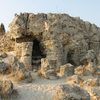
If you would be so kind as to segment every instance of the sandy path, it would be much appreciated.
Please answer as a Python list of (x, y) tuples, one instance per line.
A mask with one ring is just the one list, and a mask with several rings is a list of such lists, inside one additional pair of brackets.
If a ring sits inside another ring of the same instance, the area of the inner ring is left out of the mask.
[(17, 89), (19, 95), (18, 96), (16, 99), (17, 100), (53, 100), (53, 96), (55, 91), (55, 89), (54, 89), (57, 85), (65, 83), (65, 81), (64, 80), (66, 79), (49, 80), (45, 79), (37, 78), (37, 79), (33, 81), (33, 83), (28, 84), (22, 83), (24, 84), (15, 84), (15, 88)]

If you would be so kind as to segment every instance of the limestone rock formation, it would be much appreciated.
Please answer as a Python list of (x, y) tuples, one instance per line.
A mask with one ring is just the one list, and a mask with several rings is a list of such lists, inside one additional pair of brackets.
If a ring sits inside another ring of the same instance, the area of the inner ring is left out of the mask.
[(7, 63), (1, 62), (0, 63), (0, 73), (5, 74), (9, 68), (9, 65)]
[(74, 76), (67, 77), (66, 81), (70, 84), (81, 84), (79, 83), (83, 82), (83, 80), (80, 76), (76, 75), (72, 75)]
[(19, 61), (15, 56), (13, 52), (9, 52), (5, 53), (1, 52), (0, 55), (0, 75), (11, 75), (9, 76), (14, 77), (12, 78), (16, 81), (21, 81), (25, 80), (25, 82), (32, 82), (33, 79), (32, 78), (31, 73), (25, 70), (25, 68), (24, 64)]
[(13, 88), (13, 83), (10, 81), (6, 80), (4, 81), (0, 81), (0, 98), (6, 98), (11, 97), (12, 94), (14, 89)]
[(62, 77), (64, 76), (68, 77), (66, 76), (72, 76), (74, 73), (74, 66), (72, 64), (68, 63), (67, 64), (60, 66), (60, 68), (58, 72), (58, 76)]
[(69, 85), (65, 84), (67, 85), (62, 85), (56, 88), (57, 91), (56, 92), (54, 98), (54, 100), (90, 100), (90, 97), (88, 93), (84, 90), (77, 86), (73, 85), (74, 86)]
[(14, 51), (15, 43), (16, 42), (12, 41), (8, 35), (8, 33), (7, 33), (3, 35), (0, 35), (0, 52), (3, 52)]
[(53, 67), (49, 66), (49, 62), (48, 59), (42, 58), (41, 61), (41, 65), (40, 72), (39, 73), (46, 78), (51, 79), (55, 79), (56, 77), (54, 76), (57, 76), (56, 69), (54, 67), (56, 66)]
[(51, 14), (53, 13), (45, 14), (41, 13), (37, 14), (27, 13), (22, 13), (19, 15), (16, 14), (13, 20), (9, 26), (9, 34), (10, 38), (16, 42), (15, 45), (15, 49), (17, 58), (24, 64), (25, 68), (30, 70), (35, 68), (39, 69), (39, 66), (41, 66), (41, 59), (45, 58), (46, 59), (47, 59), (49, 64), (49, 68), (48, 72), (51, 72), (51, 69), (56, 70), (56, 71), (60, 69), (60, 65), (61, 66), (67, 63), (70, 63), (75, 66), (82, 64), (82, 62), (91, 59), (91, 63), (92, 61), (94, 66), (95, 65), (99, 64), (99, 56), (100, 32), (100, 28), (93, 24), (84, 21), (79, 18), (72, 17), (66, 14)]

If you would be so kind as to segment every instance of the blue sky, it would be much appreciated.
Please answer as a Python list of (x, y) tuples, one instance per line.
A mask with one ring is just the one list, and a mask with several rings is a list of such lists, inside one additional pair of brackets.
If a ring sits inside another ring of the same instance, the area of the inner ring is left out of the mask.
[(100, 26), (100, 0), (0, 0), (0, 22), (4, 23), (6, 27), (7, 29), (7, 27), (11, 21), (14, 16), (15, 13), (26, 12), (37, 13), (41, 12), (39, 13), (50, 13), (48, 12), (57, 13), (66, 13), (72, 16), (80, 16), (80, 18), (84, 20), (89, 21), (92, 23), (94, 23), (99, 26)]

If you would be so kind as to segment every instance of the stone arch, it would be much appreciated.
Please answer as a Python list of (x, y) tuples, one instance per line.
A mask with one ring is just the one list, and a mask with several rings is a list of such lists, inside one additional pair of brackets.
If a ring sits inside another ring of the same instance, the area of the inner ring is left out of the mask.
[(41, 65), (41, 60), (42, 58), (46, 58), (46, 54), (45, 45), (43, 41), (41, 36), (40, 35), (38, 36), (26, 36), (19, 38), (16, 39), (16, 44), (19, 45), (20, 45), (20, 46), (19, 50), (17, 49), (19, 52), (20, 50), (20, 60), (23, 64), (24, 63), (26, 69), (30, 69), (37, 68)]

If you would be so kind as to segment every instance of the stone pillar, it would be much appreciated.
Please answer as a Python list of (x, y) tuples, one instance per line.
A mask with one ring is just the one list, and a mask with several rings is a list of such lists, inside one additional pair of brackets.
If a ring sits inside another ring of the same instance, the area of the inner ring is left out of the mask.
[(57, 41), (55, 40), (46, 40), (48, 41), (44, 41), (46, 42), (44, 43), (46, 48), (47, 56), (47, 58), (49, 62), (50, 67), (55, 69), (63, 64), (64, 64), (65, 58), (64, 60), (63, 51), (62, 45)]
[(21, 62), (23, 62), (23, 64), (24, 64), (26, 69), (31, 69), (32, 67), (32, 52), (33, 42), (23, 42), (22, 45), (22, 49)]
[(46, 78), (52, 79), (56, 79), (57, 77), (57, 70), (59, 70), (60, 66), (64, 64), (63, 60), (64, 61), (65, 61), (64, 58), (63, 53), (63, 49), (61, 44), (57, 41), (53, 39), (54, 40), (47, 40), (43, 42), (45, 43), (43, 43), (45, 46), (46, 55), (46, 59), (42, 59), (41, 61), (41, 65), (42, 73)]

